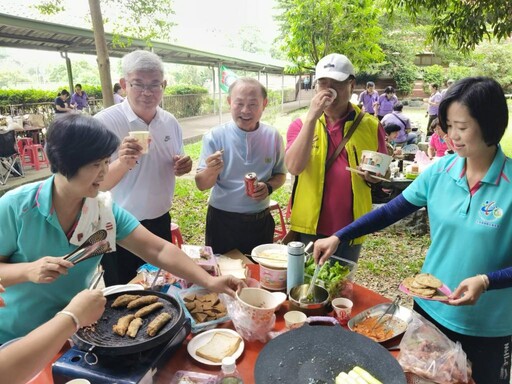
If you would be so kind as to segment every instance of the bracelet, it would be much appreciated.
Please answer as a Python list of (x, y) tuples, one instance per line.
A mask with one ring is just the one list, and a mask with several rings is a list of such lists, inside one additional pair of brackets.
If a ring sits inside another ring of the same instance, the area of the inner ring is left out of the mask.
[(68, 316), (72, 319), (75, 324), (76, 328), (76, 331), (78, 331), (81, 327), (78, 319), (76, 315), (71, 312), (67, 311), (60, 311), (56, 313), (58, 314), (56, 315), (61, 314)]
[(480, 275), (476, 275), (480, 277), (484, 285), (484, 289), (483, 292), (487, 291), (488, 285), (489, 284), (487, 278), (486, 280), (486, 276), (482, 274), (478, 274)]
[(266, 186), (268, 191), (268, 195), (271, 195), (273, 191), (273, 187), (269, 184), (271, 183), (265, 182), (264, 183)]

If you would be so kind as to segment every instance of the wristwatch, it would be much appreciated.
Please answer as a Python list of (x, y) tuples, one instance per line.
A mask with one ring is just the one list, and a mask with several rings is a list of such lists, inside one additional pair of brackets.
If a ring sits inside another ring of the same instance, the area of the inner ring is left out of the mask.
[(273, 187), (269, 184), (271, 183), (265, 182), (263, 183), (267, 186), (268, 194), (269, 195), (271, 195), (273, 191)]

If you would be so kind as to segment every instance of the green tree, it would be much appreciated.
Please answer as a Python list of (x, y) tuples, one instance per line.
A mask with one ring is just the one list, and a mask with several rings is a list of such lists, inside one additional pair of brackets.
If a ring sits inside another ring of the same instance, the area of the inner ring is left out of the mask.
[(452, 44), (465, 51), (471, 51), (482, 41), (486, 38), (495, 37), (500, 40), (508, 38), (512, 33), (512, 2), (507, 0), (392, 0), (386, 0), (386, 5), (391, 11), (401, 8), (414, 17), (420, 15), (427, 10), (431, 16), (431, 26), (429, 34), (431, 40), (436, 41), (444, 45)]
[(512, 62), (512, 42), (503, 42), (499, 43), (495, 41), (485, 42), (479, 45), (475, 51), (474, 60), (474, 75), (487, 76), (492, 77), (502, 85), (502, 87), (508, 91), (512, 91), (512, 67), (510, 63)]
[(277, 17), (281, 30), (282, 49), (301, 73), (304, 69), (313, 69), (317, 62), (324, 56), (331, 53), (341, 53), (349, 57), (357, 68), (363, 68), (372, 63), (382, 61), (383, 57), (382, 51), (378, 44), (382, 31), (378, 24), (378, 9), (371, 0), (277, 0), (282, 13)]
[(171, 72), (171, 76), (172, 75), (177, 85), (193, 85), (202, 87), (207, 79), (211, 78), (211, 70), (207, 68), (189, 65), (177, 65), (175, 70)]

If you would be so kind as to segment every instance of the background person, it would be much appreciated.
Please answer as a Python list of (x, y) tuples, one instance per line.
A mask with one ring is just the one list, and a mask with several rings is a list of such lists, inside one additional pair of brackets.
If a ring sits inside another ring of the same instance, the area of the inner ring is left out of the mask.
[(384, 91), (384, 93), (379, 96), (378, 101), (376, 105), (376, 110), (379, 121), (388, 113), (392, 113), (394, 105), (398, 103), (398, 99), (395, 94), (395, 89), (391, 86), (387, 86)]
[(432, 121), (438, 117), (438, 112), (440, 103), (443, 98), (441, 94), (438, 90), (438, 85), (434, 83), (430, 85), (430, 90), (431, 94), (429, 98), (424, 100), (428, 105), (427, 112), (428, 118), (427, 129), (430, 135), (432, 134), (431, 127)]
[(403, 112), (403, 105), (401, 102), (397, 102), (393, 107), (393, 111), (387, 114), (382, 118), (381, 123), (384, 127), (390, 124), (394, 124), (399, 126), (401, 128), (399, 133), (393, 141), (397, 144), (401, 145), (410, 144), (415, 144), (417, 141), (417, 134), (411, 131), (411, 123), (409, 118)]
[(443, 157), (446, 153), (451, 147), (449, 146), (447, 141), (449, 136), (443, 132), (438, 120), (437, 118), (432, 121), (430, 129), (434, 132), (431, 137), (429, 142), (428, 153), (429, 158), (432, 159), (435, 157)]
[(55, 113), (60, 114), (74, 111), (74, 108), (67, 103), (68, 97), (69, 99), (70, 93), (65, 89), (63, 89), (58, 95), (54, 102)]
[(375, 107), (378, 102), (379, 95), (375, 88), (375, 83), (370, 81), (366, 83), (366, 89), (360, 93), (359, 98), (359, 106), (363, 111), (373, 115), (378, 116), (376, 114)]
[[(512, 177), (512, 162), (503, 152), (499, 144), (508, 124), (508, 109), (503, 90), (494, 79), (482, 77), (472, 77), (455, 82), (447, 92), (439, 108), (439, 118), (443, 132), (448, 134), (457, 155), (444, 157), (423, 171), (403, 193), (380, 209), (374, 211), (335, 233), (332, 237), (316, 241), (313, 256), (322, 263), (329, 257), (340, 243), (386, 227), (422, 207), (427, 207), (430, 224), (431, 243), (421, 272), (431, 273), (450, 287), (458, 287), (447, 305), (440, 302), (415, 299), (414, 309), (433, 323), (453, 341), (459, 341), (472, 364), (473, 378), (477, 383), (510, 384), (510, 348), (512, 340), (512, 312), (510, 308), (511, 289), (493, 289), (480, 296), (477, 302), (474, 297), (465, 298), (466, 294), (471, 295), (467, 279), (479, 274), (486, 274), (490, 283), (487, 288), (504, 288), (509, 285), (493, 285), (490, 272), (509, 268), (512, 263), (512, 243), (506, 241), (512, 234), (512, 222), (508, 216), (512, 209), (512, 196), (510, 192), (510, 181)], [(475, 305), (459, 307), (453, 306), (465, 303)]]
[(124, 100), (124, 91), (119, 83), (115, 83), (113, 87), (113, 90), (114, 104), (118, 104), (123, 102)]
[[(305, 244), (333, 233), (336, 229), (344, 226), (371, 210), (371, 189), (366, 182), (374, 183), (379, 182), (367, 173), (363, 176), (347, 171), (346, 167), (357, 168), (362, 150), (378, 151), (387, 154), (385, 132), (375, 117), (368, 114), (364, 116), (339, 155), (334, 159), (331, 167), (325, 172), (327, 160), (333, 155), (354, 122), (361, 115), (361, 110), (349, 101), (355, 85), (355, 72), (352, 64), (346, 56), (339, 54), (330, 54), (320, 60), (316, 67), (316, 93), (305, 116), (292, 122), (287, 133), (287, 145), (285, 160), (288, 171), (296, 177), (292, 198), (291, 228)], [(357, 262), (363, 240), (362, 237), (346, 243), (337, 250), (336, 255)]]
[[(282, 137), (276, 129), (259, 121), (268, 102), (266, 89), (254, 78), (238, 78), (229, 88), (228, 100), (233, 120), (223, 125), (214, 128), (203, 136), (203, 144), (197, 173), (195, 179), (197, 187), (201, 190), (213, 188), (209, 200), (206, 222), (205, 244), (211, 246), (215, 253), (224, 253), (236, 248), (245, 254), (250, 254), (253, 248), (259, 245), (273, 242), (275, 223), (268, 207), (271, 193), (281, 187), (286, 179), (286, 169), (284, 163), (284, 146)], [(256, 173), (258, 180), (252, 197), (246, 194), (244, 176), (250, 172)]]
[[(104, 123), (122, 142), (120, 147), (113, 155), (108, 174), (102, 184), (102, 190), (111, 190), (115, 202), (135, 216), (149, 231), (166, 240), (171, 241), (170, 225), (171, 221), (169, 211), (172, 205), (176, 177), (189, 173), (192, 167), (192, 159), (184, 154), (181, 126), (173, 115), (159, 107), (167, 83), (164, 77), (164, 69), (162, 61), (156, 54), (146, 51), (138, 50), (125, 55), (122, 62), (123, 76), (119, 83), (126, 93), (127, 102), (117, 104), (98, 113), (95, 117)], [(127, 283), (136, 275), (136, 271), (144, 262), (132, 253), (119, 246), (116, 253), (104, 258), (102, 264), (105, 270), (105, 282), (107, 286)], [(130, 131), (149, 131), (151, 141), (148, 153), (143, 155), (136, 139), (129, 137)]]
[[(231, 294), (241, 285), (241, 281), (231, 276), (213, 277), (173, 244), (151, 233), (128, 212), (113, 203), (109, 192), (99, 193), (101, 183), (108, 172), (111, 154), (118, 148), (119, 139), (98, 120), (83, 114), (70, 114), (54, 120), (48, 131), (46, 149), (53, 175), (44, 181), (25, 185), (8, 192), (0, 198), (0, 215), (3, 219), (0, 234), (0, 273), (3, 285), (10, 288), (3, 295), (6, 305), (0, 312), (0, 343), (25, 335), (51, 318), (67, 304), (74, 295), (87, 287), (99, 264), (101, 257), (94, 257), (74, 265), (61, 257), (73, 251), (96, 231), (102, 229), (107, 230), (107, 240), (114, 251), (117, 243), (148, 262), (190, 282), (199, 284), (209, 290)], [(31, 314), (20, 321), (19, 314)]]
[(88, 108), (89, 106), (88, 102), (89, 98), (86, 92), (82, 90), (82, 88), (81, 84), (76, 84), (75, 87), (75, 91), (71, 97), (71, 102), (70, 104), (77, 110), (83, 110), (84, 108)]
[[(67, 341), (76, 331), (77, 326), (72, 316), (62, 313), (67, 312), (74, 315), (82, 327), (95, 323), (103, 314), (106, 301), (101, 290), (82, 290), (65, 307), (52, 318), (22, 338), (0, 350), (0, 379), (2, 383), (17, 384), (26, 383), (41, 371), (51, 362)], [(0, 283), (0, 293), (5, 291)], [(0, 308), (3, 303), (0, 299)]]

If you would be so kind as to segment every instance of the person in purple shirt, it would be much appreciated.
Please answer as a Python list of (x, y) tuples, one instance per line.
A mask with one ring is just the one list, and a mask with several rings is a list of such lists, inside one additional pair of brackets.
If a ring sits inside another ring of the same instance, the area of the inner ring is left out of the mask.
[(438, 116), (439, 105), (443, 97), (442, 96), (438, 89), (439, 88), (437, 84), (433, 83), (434, 84), (430, 84), (430, 90), (431, 94), (429, 98), (423, 100), (428, 103), (428, 107), (427, 111), (428, 117), (428, 123), (427, 128), (429, 135), (433, 133), (430, 129), (433, 120), (437, 118)]
[(82, 88), (81, 84), (76, 84), (75, 87), (75, 92), (71, 97), (71, 105), (72, 105), (78, 110), (83, 110), (83, 109), (88, 107), (88, 96), (85, 91), (82, 90)]
[(398, 98), (396, 97), (394, 88), (391, 86), (385, 87), (384, 93), (379, 96), (377, 104), (377, 116), (380, 121), (387, 114), (392, 112), (395, 104), (398, 103)]
[(375, 110), (374, 106), (378, 101), (379, 96), (377, 91), (375, 90), (375, 86), (374, 82), (369, 81), (366, 85), (366, 90), (360, 93), (359, 98), (359, 106), (363, 108), (365, 112), (371, 114), (375, 114)]
[(393, 141), (396, 144), (404, 145), (405, 144), (415, 144), (417, 141), (417, 134), (411, 131), (411, 123), (409, 117), (402, 113), (403, 105), (400, 101), (393, 106), (393, 113), (389, 113), (384, 116), (381, 121), (381, 124), (385, 127), (391, 124), (396, 124), (401, 128), (399, 133)]

